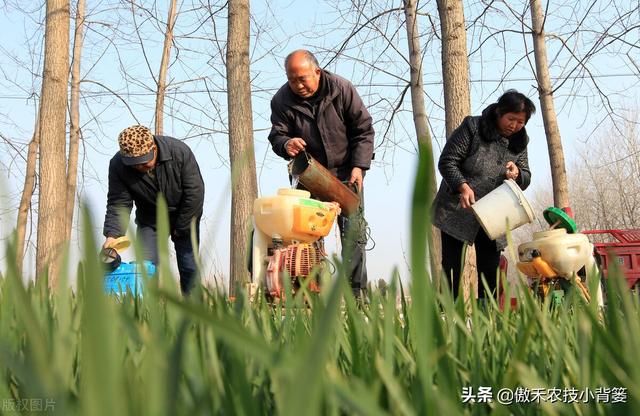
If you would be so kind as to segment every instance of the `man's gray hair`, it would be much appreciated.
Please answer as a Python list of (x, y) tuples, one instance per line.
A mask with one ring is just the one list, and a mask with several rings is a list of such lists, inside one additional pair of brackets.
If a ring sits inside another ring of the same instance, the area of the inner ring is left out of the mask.
[(320, 66), (317, 59), (312, 52), (309, 51), (304, 49), (300, 49), (294, 51), (287, 55), (284, 62), (284, 67), (286, 71), (288, 64), (289, 60), (294, 54), (298, 53), (302, 53), (304, 56), (306, 60), (314, 69), (316, 68), (320, 68)]

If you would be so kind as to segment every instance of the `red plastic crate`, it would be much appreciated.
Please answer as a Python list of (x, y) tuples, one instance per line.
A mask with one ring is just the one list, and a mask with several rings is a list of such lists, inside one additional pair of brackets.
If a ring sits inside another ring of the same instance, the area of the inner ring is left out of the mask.
[(623, 230), (615, 229), (613, 230), (590, 230), (582, 231), (583, 234), (592, 235), (609, 235), (617, 241), (607, 242), (594, 242), (594, 251), (600, 256), (602, 269), (605, 277), (608, 277), (608, 270), (615, 261), (627, 279), (628, 288), (632, 288), (640, 283), (640, 229), (631, 229)]

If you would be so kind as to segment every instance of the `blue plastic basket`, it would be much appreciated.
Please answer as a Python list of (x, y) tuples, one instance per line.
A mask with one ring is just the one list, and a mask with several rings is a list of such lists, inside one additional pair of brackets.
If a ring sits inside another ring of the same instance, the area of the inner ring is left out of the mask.
[(142, 285), (143, 271), (142, 267), (145, 267), (146, 271), (147, 277), (151, 277), (155, 275), (156, 267), (151, 261), (145, 261), (142, 263), (133, 262), (127, 263), (121, 263), (119, 267), (105, 275), (104, 284), (105, 293), (114, 294), (118, 296), (123, 295), (129, 292), (136, 296), (142, 295)]

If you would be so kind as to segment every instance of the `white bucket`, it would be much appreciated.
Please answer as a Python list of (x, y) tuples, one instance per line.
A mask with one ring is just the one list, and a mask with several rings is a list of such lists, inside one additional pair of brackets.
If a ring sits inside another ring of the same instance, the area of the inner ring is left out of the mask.
[(477, 201), (472, 205), (472, 209), (479, 222), (490, 239), (494, 240), (507, 233), (507, 222), (511, 230), (515, 229), (534, 220), (534, 211), (517, 184), (512, 179), (504, 180), (504, 183)]

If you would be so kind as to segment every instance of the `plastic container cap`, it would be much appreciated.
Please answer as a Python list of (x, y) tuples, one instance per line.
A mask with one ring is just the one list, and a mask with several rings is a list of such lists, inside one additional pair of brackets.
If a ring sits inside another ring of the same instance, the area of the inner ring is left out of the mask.
[(559, 208), (555, 207), (549, 207), (543, 211), (543, 215), (547, 223), (551, 226), (557, 228), (564, 228), (569, 234), (573, 234), (577, 232), (577, 226), (575, 222), (566, 212)]

